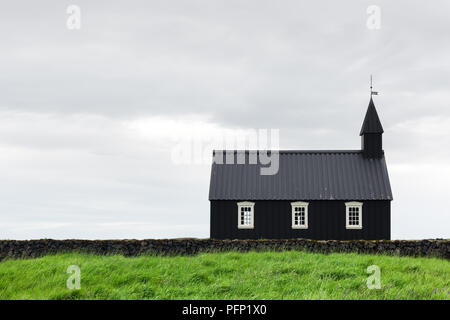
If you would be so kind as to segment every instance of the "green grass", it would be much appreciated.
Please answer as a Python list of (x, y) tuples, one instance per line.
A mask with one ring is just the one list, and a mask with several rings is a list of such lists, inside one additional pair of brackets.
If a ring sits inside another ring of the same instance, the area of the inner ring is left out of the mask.
[[(341, 254), (322, 254), (293, 251), (286, 252), (208, 253), (192, 256), (177, 256), (173, 257), (147, 256), (127, 258), (119, 255), (109, 256), (100, 256), (74, 253), (53, 255), (34, 259), (0, 261), (0, 299), (446, 299), (450, 298), (450, 261), (433, 258), (418, 258), (376, 255)], [(71, 290), (66, 288), (66, 282), (69, 276), (66, 272), (69, 265), (78, 265), (81, 269), (81, 290)], [(381, 270), (381, 289), (367, 290), (366, 282), (368, 275), (365, 270), (371, 265), (378, 265)]]

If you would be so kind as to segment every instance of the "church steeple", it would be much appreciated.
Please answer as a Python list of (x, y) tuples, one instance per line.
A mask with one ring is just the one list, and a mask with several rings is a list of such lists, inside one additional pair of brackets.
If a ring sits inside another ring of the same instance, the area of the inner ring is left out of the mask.
[(377, 113), (373, 100), (371, 95), (369, 104), (360, 133), (361, 139), (361, 148), (365, 157), (372, 158), (379, 158), (383, 156), (384, 152), (382, 148), (382, 135), (384, 131)]
[(364, 120), (360, 133), (360, 135), (362, 135), (368, 133), (383, 133), (384, 131), (375, 107), (372, 97), (371, 97), (367, 111)]

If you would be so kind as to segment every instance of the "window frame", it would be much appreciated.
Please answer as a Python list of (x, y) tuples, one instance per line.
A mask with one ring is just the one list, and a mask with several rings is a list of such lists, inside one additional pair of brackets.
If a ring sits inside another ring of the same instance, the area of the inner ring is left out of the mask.
[[(292, 229), (308, 229), (308, 210), (309, 202), (297, 201), (295, 202), (291, 202), (291, 217), (292, 215), (291, 221), (291, 225)], [(300, 207), (304, 208), (305, 219), (305, 223), (302, 225), (295, 225), (295, 208), (298, 208), (296, 207)]]
[[(243, 202), (239, 202), (237, 203), (238, 209), (238, 229), (254, 229), (254, 207), (255, 203), (254, 202), (244, 201)], [(244, 207), (250, 207), (250, 212), (251, 224), (249, 225), (241, 224), (241, 208)]]
[[(347, 202), (345, 203), (346, 209), (346, 229), (362, 229), (363, 227), (362, 218), (363, 210), (363, 204), (362, 202), (350, 201), (352, 202)], [(349, 222), (349, 214), (350, 208), (355, 208), (355, 207), (359, 209), (358, 211), (359, 213), (359, 218), (358, 220), (359, 224), (357, 225), (350, 225)]]

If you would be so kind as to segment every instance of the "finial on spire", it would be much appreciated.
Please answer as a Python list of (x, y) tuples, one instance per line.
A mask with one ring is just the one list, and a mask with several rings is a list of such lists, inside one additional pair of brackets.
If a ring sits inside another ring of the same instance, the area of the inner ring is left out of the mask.
[(370, 75), (370, 92), (371, 96), (374, 95), (378, 95), (378, 91), (373, 91), (373, 86), (372, 75)]

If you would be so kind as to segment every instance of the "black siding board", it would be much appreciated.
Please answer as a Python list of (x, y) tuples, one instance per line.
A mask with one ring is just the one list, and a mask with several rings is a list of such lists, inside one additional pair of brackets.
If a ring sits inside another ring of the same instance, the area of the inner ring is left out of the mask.
[(390, 239), (391, 224), (390, 219), (390, 201), (369, 200), (363, 202), (363, 228), (359, 230), (346, 230), (345, 225), (345, 201), (337, 200), (323, 200), (309, 201), (308, 216), (308, 229), (291, 229), (291, 208), (290, 201), (267, 200), (255, 201), (254, 223), (255, 229), (238, 229), (237, 224), (237, 201), (218, 200), (211, 202), (211, 238), (222, 239), (256, 239), (265, 238), (269, 239), (298, 238), (304, 238), (320, 240), (341, 240), (364, 239), (369, 240)]
[(382, 134), (376, 133), (367, 133), (362, 136), (363, 141), (362, 146), (363, 153), (365, 157), (372, 158), (381, 158), (383, 154), (382, 147)]

